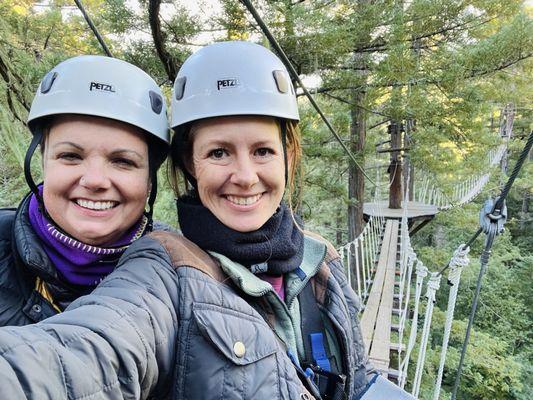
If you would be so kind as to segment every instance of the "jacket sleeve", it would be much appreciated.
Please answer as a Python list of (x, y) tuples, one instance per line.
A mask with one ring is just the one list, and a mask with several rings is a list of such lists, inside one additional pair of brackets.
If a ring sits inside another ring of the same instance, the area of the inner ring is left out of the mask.
[(145, 237), (132, 244), (122, 258), (116, 271), (111, 274), (89, 295), (78, 299), (70, 305), (66, 311), (35, 325), (22, 327), (8, 327), (0, 329), (0, 386), (2, 390), (2, 398), (17, 399), (145, 399), (150, 394), (162, 398), (170, 386), (176, 341), (177, 321), (176, 313), (179, 290), (177, 277), (166, 252), (157, 241), (149, 237)]

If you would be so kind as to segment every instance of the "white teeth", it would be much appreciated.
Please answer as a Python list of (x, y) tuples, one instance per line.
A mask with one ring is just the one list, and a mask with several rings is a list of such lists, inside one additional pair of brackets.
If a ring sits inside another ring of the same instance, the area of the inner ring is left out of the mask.
[(117, 202), (109, 201), (93, 201), (81, 199), (76, 199), (76, 203), (82, 207), (89, 209), (96, 210), (106, 210), (114, 207), (116, 203)]
[(238, 205), (250, 205), (255, 203), (261, 198), (262, 194), (258, 194), (258, 195), (247, 197), (241, 197), (229, 195), (225, 197), (231, 202)]

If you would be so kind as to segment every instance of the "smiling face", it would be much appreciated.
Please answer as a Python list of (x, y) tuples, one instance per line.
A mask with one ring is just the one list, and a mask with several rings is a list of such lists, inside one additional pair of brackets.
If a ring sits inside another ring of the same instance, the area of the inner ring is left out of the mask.
[(285, 186), (285, 169), (282, 145), (279, 128), (274, 119), (269, 117), (245, 116), (237, 116), (206, 119), (195, 123), (191, 130), (193, 141), (190, 171), (197, 181), (200, 200), (223, 224), (239, 232), (250, 232), (258, 229), (274, 214), (282, 199)]
[(43, 156), (44, 183), (43, 188), (43, 199), (45, 207), (50, 216), (66, 233), (82, 242), (93, 245), (103, 245), (111, 243), (119, 238), (138, 221), (143, 212), (150, 186), (149, 178), (148, 149), (143, 133), (138, 129), (125, 123), (97, 117), (74, 115), (66, 115), (55, 119), (46, 138)]

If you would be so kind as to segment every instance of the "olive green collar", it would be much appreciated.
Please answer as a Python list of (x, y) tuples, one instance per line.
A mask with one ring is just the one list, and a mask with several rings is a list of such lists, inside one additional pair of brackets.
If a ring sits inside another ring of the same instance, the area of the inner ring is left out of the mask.
[[(310, 278), (315, 275), (321, 265), (326, 253), (326, 245), (320, 241), (305, 235), (304, 242), (304, 251), (302, 263), (299, 269), (286, 274), (285, 281), (286, 288), (285, 290), (287, 303), (300, 292)], [(241, 264), (233, 261), (221, 254), (209, 251), (209, 253), (220, 261), (222, 269), (239, 288), (248, 295), (256, 297), (262, 296), (269, 292), (275, 292), (270, 284), (252, 273), (250, 270)]]

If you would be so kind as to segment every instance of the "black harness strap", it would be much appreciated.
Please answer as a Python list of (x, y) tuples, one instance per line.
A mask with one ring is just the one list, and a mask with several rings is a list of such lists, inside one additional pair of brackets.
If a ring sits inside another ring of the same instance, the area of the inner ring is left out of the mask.
[(344, 394), (345, 376), (341, 374), (335, 359), (332, 355), (327, 341), (325, 325), (310, 283), (308, 282), (298, 296), (300, 308), (301, 322), (301, 328), (305, 354), (305, 358), (301, 364), (309, 368), (314, 372), (314, 380), (320, 391), (321, 395), (324, 400), (333, 400), (342, 399)]

